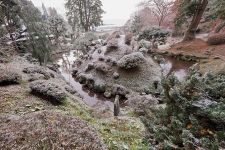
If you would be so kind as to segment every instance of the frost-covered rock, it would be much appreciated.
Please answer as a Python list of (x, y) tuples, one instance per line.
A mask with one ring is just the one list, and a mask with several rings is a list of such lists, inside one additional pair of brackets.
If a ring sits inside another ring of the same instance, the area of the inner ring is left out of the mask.
[(137, 66), (142, 63), (145, 59), (142, 53), (140, 52), (134, 52), (134, 53), (126, 55), (125, 55), (118, 61), (117, 65), (122, 68), (129, 69)]
[(43, 80), (36, 80), (38, 81), (34, 81), (29, 84), (30, 87), (33, 92), (38, 93), (42, 95), (46, 96), (53, 99), (54, 100), (56, 100), (58, 102), (62, 102), (60, 101), (66, 98), (66, 95), (64, 91), (57, 85), (49, 81)]

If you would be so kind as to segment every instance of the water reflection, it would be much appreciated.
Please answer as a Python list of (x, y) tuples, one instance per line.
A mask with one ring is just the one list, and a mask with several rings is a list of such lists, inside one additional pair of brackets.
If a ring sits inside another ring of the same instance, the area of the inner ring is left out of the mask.
[[(74, 50), (69, 53), (63, 54), (62, 57), (58, 58), (57, 61), (57, 62), (60, 66), (59, 71), (60, 69), (61, 74), (66, 80), (68, 82), (74, 87), (81, 96), (86, 104), (90, 106), (92, 106), (100, 102), (102, 103), (102, 102), (106, 104), (111, 107), (113, 107), (114, 104), (113, 103), (114, 99), (113, 98), (109, 99), (105, 98), (102, 94), (98, 93), (94, 93), (96, 92), (90, 90), (86, 87), (82, 85), (71, 76), (71, 66), (73, 62), (74, 61), (82, 54), (81, 52)], [(123, 106), (123, 101), (121, 101), (121, 105)]]
[[(71, 85), (74, 87), (81, 96), (86, 104), (90, 106), (92, 106), (100, 102), (100, 103), (104, 103), (106, 104), (112, 108), (113, 104), (114, 98), (109, 99), (104, 97), (103, 94), (98, 93), (94, 93), (96, 92), (90, 90), (82, 85), (71, 76), (71, 66), (76, 59), (77, 58), (81, 55), (82, 55), (82, 52), (75, 50), (72, 51), (64, 54), (60, 57), (57, 60), (57, 62), (60, 66), (59, 71), (60, 69), (61, 74), (66, 80)], [(193, 65), (194, 64), (190, 62), (186, 62), (174, 59), (170, 57), (164, 57), (165, 60), (159, 65), (162, 67), (163, 73), (166, 76), (170, 75), (173, 71), (174, 73), (174, 74), (180, 81), (183, 80), (188, 71), (189, 67)], [(121, 105), (123, 108), (124, 104), (123, 101), (125, 100), (121, 101)]]
[(180, 82), (181, 81), (184, 80), (185, 77), (188, 72), (188, 69), (194, 64), (193, 62), (189, 62), (175, 59), (170, 57), (164, 56), (164, 60), (160, 63), (160, 65), (163, 71), (163, 75), (166, 76), (171, 75), (169, 74), (174, 73), (174, 76), (176, 76)]

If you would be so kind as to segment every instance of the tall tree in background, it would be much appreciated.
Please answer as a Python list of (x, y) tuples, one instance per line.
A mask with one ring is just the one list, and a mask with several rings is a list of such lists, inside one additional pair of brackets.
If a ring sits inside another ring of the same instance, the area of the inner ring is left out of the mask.
[(47, 35), (49, 35), (48, 27), (42, 13), (33, 5), (33, 3), (28, 0), (20, 0), (21, 4), (20, 3), (21, 11), (21, 17), (22, 23), (26, 26), (29, 38), (27, 45), (28, 45), (27, 48), (31, 50), (32, 55), (39, 60), (40, 65), (46, 65), (47, 61), (49, 61), (51, 58), (51, 52), (50, 41)]
[(175, 27), (180, 27), (183, 23), (187, 22), (188, 17), (189, 18), (192, 18), (187, 30), (183, 39), (183, 41), (190, 41), (195, 39), (196, 30), (200, 21), (202, 18), (204, 12), (208, 3), (208, 0), (194, 0), (196, 1), (190, 0), (177, 0), (181, 2), (180, 3), (178, 14), (175, 20)]
[(17, 51), (19, 50), (18, 47), (16, 43), (16, 39), (18, 35), (14, 34), (21, 29), (21, 24), (20, 19), (21, 11), (20, 7), (16, 1), (12, 0), (1, 0), (0, 5), (1, 14), (0, 18), (2, 24), (3, 23), (5, 27), (5, 28), (10, 36), (10, 38), (12, 41), (14, 46)]
[(131, 27), (131, 32), (135, 35), (139, 34), (140, 30), (141, 31), (143, 24), (142, 26), (142, 22), (140, 16), (135, 13), (135, 15), (133, 17)]
[(47, 20), (49, 16), (46, 8), (44, 4), (45, 3), (42, 3), (43, 17), (44, 20)]
[(66, 31), (65, 23), (64, 22), (63, 18), (62, 18), (58, 16), (54, 17), (49, 18), (48, 23), (50, 32), (55, 36), (55, 39), (56, 41), (60, 46), (61, 47), (59, 40), (60, 35), (61, 36), (64, 36)]
[(48, 8), (49, 16), (54, 17), (58, 16), (58, 14), (55, 8), (54, 7), (50, 7)]
[[(68, 10), (67, 15), (73, 23), (72, 24), (78, 23), (85, 31), (85, 32), (89, 31), (91, 27), (100, 25), (100, 24), (102, 21), (102, 16), (101, 16), (104, 12), (102, 8), (102, 2), (99, 0), (68, 0), (65, 5), (67, 10)], [(72, 19), (71, 18), (71, 17), (76, 17)]]
[(150, 11), (150, 13), (148, 15), (152, 16), (150, 18), (155, 21), (157, 22), (157, 24), (159, 27), (165, 25), (163, 24), (167, 23), (169, 16), (170, 18), (171, 13), (171, 9), (173, 5), (173, 0), (149, 0), (139, 3), (139, 7), (148, 8), (150, 9), (145, 9), (145, 11)]

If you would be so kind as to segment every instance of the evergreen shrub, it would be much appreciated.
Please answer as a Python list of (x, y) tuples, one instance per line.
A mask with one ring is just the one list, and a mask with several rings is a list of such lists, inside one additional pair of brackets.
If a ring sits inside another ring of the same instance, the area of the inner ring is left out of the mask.
[(117, 65), (122, 68), (128, 69), (136, 67), (142, 63), (143, 63), (145, 59), (142, 53), (140, 52), (135, 52), (127, 55), (125, 55), (118, 61)]
[(144, 117), (142, 119), (148, 129), (149, 133), (145, 138), (149, 145), (149, 149), (191, 149), (217, 150), (225, 147), (225, 130), (224, 126), (225, 122), (225, 76), (217, 75), (213, 75), (209, 73), (200, 78), (199, 74), (196, 69), (192, 68), (189, 71), (189, 72), (184, 81), (181, 82), (177, 80), (177, 78), (172, 75), (167, 78), (162, 79), (161, 83), (163, 90), (163, 100), (166, 104), (165, 108), (151, 108), (152, 114)]

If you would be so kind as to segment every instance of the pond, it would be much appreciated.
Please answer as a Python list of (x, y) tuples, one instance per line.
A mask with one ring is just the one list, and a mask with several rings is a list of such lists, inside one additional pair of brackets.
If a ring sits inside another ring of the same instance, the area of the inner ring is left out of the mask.
[[(110, 107), (112, 108), (113, 106), (114, 98), (109, 99), (104, 97), (103, 94), (94, 92), (95, 91), (90, 90), (79, 83), (76, 79), (71, 76), (71, 65), (82, 53), (76, 50), (73, 50), (68, 53), (63, 54), (55, 60), (57, 61), (57, 62), (60, 66), (59, 71), (60, 69), (61, 74), (70, 85), (74, 87), (81, 96), (83, 100), (88, 106), (92, 106), (100, 102), (106, 104)], [(167, 76), (173, 72), (174, 72), (174, 74), (179, 80), (183, 80), (183, 79), (187, 73), (189, 67), (193, 65), (193, 63), (174, 59), (169, 57), (164, 57), (162, 62), (160, 63), (160, 67), (161, 65), (163, 71), (163, 75)], [(124, 105), (124, 101), (126, 100), (122, 100), (120, 105), (123, 107)]]
[(163, 59), (160, 63), (160, 65), (163, 71), (163, 75), (166, 76), (168, 76), (172, 74), (173, 72), (175, 77), (176, 76), (179, 81), (185, 80), (184, 79), (185, 77), (188, 72), (188, 69), (194, 64), (193, 62), (189, 62), (180, 60), (173, 58), (172, 58), (168, 56), (165, 56), (161, 59)]
[[(70, 85), (74, 87), (81, 96), (82, 97), (84, 102), (89, 106), (92, 106), (100, 102), (101, 102), (108, 105), (109, 107), (113, 107), (114, 105), (114, 98), (109, 99), (104, 97), (103, 94), (94, 92), (95, 91), (90, 90), (86, 87), (85, 87), (77, 81), (76, 80), (76, 79), (72, 77), (71, 72), (71, 64), (73, 64), (73, 60), (74, 61), (80, 56), (78, 55), (82, 55), (82, 53), (76, 50), (73, 50), (69, 53), (62, 54), (62, 56), (57, 59), (57, 64), (61, 65), (60, 66), (59, 71), (60, 69), (61, 74)], [(122, 101), (120, 101), (120, 106), (124, 107), (124, 100)]]

